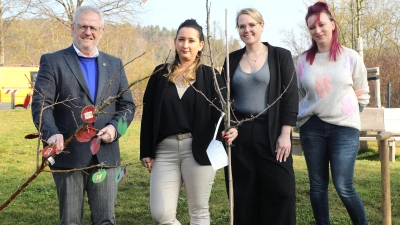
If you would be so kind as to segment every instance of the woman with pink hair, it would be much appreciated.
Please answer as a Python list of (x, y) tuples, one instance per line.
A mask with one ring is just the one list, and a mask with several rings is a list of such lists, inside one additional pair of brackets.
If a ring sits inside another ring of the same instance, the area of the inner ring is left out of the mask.
[(300, 101), (297, 125), (294, 130), (300, 132), (300, 139), (307, 165), (310, 183), (310, 198), (316, 224), (330, 224), (328, 195), (329, 173), (330, 168), (335, 189), (346, 208), (353, 224), (363, 225), (368, 224), (363, 203), (354, 187), (354, 172), (355, 162), (359, 147), (360, 118), (359, 113), (369, 102), (369, 89), (367, 79), (367, 71), (359, 54), (353, 50), (340, 45), (338, 41), (338, 27), (326, 3), (318, 2), (309, 7), (305, 20), (312, 39), (312, 46), (298, 58), (297, 65), (298, 84)]

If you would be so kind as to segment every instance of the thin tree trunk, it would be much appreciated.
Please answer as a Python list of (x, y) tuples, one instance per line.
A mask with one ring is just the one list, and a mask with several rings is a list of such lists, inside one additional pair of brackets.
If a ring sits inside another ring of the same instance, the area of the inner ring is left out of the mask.
[[(226, 109), (224, 110), (226, 114), (226, 121), (225, 127), (230, 127), (230, 110), (231, 106), (230, 93), (230, 81), (229, 60), (229, 53), (228, 32), (228, 11), (229, 10), (225, 9), (225, 27), (226, 33), (225, 31), (226, 39), (226, 62), (227, 70), (226, 68), (227, 80), (226, 84), (227, 92)], [(234, 195), (232, 171), (231, 160), (231, 146), (227, 145), (228, 158), (228, 162), (229, 184), (229, 190), (230, 212), (230, 225), (233, 225), (234, 217)]]
[(3, 9), (2, 0), (0, 0), (0, 65), (4, 65), (5, 61), (5, 55), (4, 50), (5, 52), (4, 42), (5, 38), (4, 40), (3, 23)]

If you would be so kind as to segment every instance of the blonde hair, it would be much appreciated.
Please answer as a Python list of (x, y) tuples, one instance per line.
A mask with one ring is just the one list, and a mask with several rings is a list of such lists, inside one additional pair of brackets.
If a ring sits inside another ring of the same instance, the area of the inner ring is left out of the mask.
[(264, 22), (262, 15), (257, 9), (253, 8), (244, 8), (237, 12), (236, 21), (236, 27), (238, 27), (239, 26), (238, 21), (240, 15), (248, 15), (250, 16), (259, 23), (263, 24)]

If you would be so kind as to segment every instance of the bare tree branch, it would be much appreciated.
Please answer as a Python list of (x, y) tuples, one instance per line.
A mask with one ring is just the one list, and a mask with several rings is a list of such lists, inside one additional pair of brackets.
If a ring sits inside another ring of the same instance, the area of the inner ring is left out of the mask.
[(69, 27), (73, 20), (74, 13), (76, 9), (84, 3), (95, 6), (102, 10), (108, 23), (131, 23), (138, 22), (140, 16), (144, 11), (142, 5), (147, 1), (141, 0), (77, 0), (75, 4), (73, 0), (30, 0), (32, 3), (29, 11), (31, 14), (41, 18), (57, 20), (66, 26)]
[[(47, 158), (43, 157), (41, 165), (36, 170), (9, 198), (0, 206), (0, 212), (17, 196), (21, 193), (23, 189), (27, 186), (49, 165), (54, 158), (58, 155), (54, 152), (52, 155)], [(42, 119), (43, 111), (49, 108), (53, 107), (57, 104), (65, 104), (65, 102), (70, 102), (73, 100), (68, 98), (67, 100), (58, 101), (58, 97), (54, 103), (48, 106), (44, 107), (44, 101), (45, 97), (41, 93), (42, 99), (42, 107), (40, 115), (40, 120), (38, 128), (40, 132), (42, 124)], [(68, 139), (64, 141), (64, 147), (68, 145), (76, 136), (79, 132), (83, 130), (88, 129), (88, 124), (84, 123), (84, 124), (80, 125), (73, 135), (71, 135)], [(146, 79), (152, 75), (150, 75), (130, 83), (128, 87), (116, 96), (120, 96), (130, 90), (132, 86)], [(102, 103), (98, 108), (99, 112), (100, 112), (104, 109), (110, 104), (118, 99), (118, 97), (113, 97)], [(143, 54), (135, 58), (122, 66), (118, 71), (119, 71), (128, 64), (132, 62), (138, 58), (143, 55)], [(39, 143), (38, 145), (37, 155), (40, 155), (41, 152)], [(39, 134), (39, 139), (41, 140), (44, 134)], [(79, 170), (84, 170), (84, 168), (80, 168)]]

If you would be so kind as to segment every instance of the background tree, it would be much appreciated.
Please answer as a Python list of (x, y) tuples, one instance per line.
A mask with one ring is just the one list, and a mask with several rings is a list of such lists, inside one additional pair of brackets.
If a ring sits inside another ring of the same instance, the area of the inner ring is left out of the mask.
[(0, 0), (0, 65), (3, 65), (5, 61), (5, 39), (4, 35), (5, 35), (11, 23), (15, 20), (19, 18), (25, 13), (26, 13), (30, 6), (31, 6), (31, 2), (28, 0), (10, 0), (6, 1)]
[(102, 10), (108, 23), (127, 23), (138, 22), (143, 11), (141, 7), (147, 0), (49, 0), (45, 1), (41, 0), (26, 0), (31, 2), (31, 6), (28, 11), (37, 18), (56, 20), (65, 25), (69, 27), (73, 20), (73, 16), (76, 8), (82, 5), (90, 5), (95, 6)]
[[(209, 65), (211, 64), (210, 58), (206, 56), (210, 56), (210, 51), (208, 42), (211, 42), (210, 43), (212, 47), (212, 55), (214, 63), (215, 68), (219, 71), (221, 71), (224, 61), (226, 56), (225, 31), (221, 26), (220, 24), (215, 21), (214, 21), (210, 31), (211, 37), (206, 39), (206, 43), (204, 46), (204, 53), (206, 57), (203, 58), (205, 63)], [(228, 43), (230, 51), (231, 50), (236, 50), (242, 47), (240, 44), (239, 40), (235, 39), (231, 37)]]
[[(344, 46), (355, 49), (356, 38), (360, 35), (363, 40), (363, 54), (366, 67), (380, 67), (381, 91), (381, 98), (382, 106), (386, 107), (388, 102), (387, 93), (387, 84), (391, 83), (392, 88), (391, 107), (400, 107), (400, 79), (398, 75), (400, 56), (400, 1), (384, 0), (327, 0), (333, 15), (335, 17), (339, 30), (339, 42)], [(304, 21), (298, 24), (300, 32), (296, 32), (293, 30), (282, 30), (283, 39), (295, 57), (295, 58), (309, 47), (311, 39)], [(371, 97), (370, 107), (374, 107), (374, 83), (370, 82)], [(306, 15), (307, 7), (316, 2), (309, 0), (305, 2), (304, 15)], [(360, 29), (358, 29), (358, 20), (360, 20)], [(359, 18), (357, 11), (360, 4)]]

